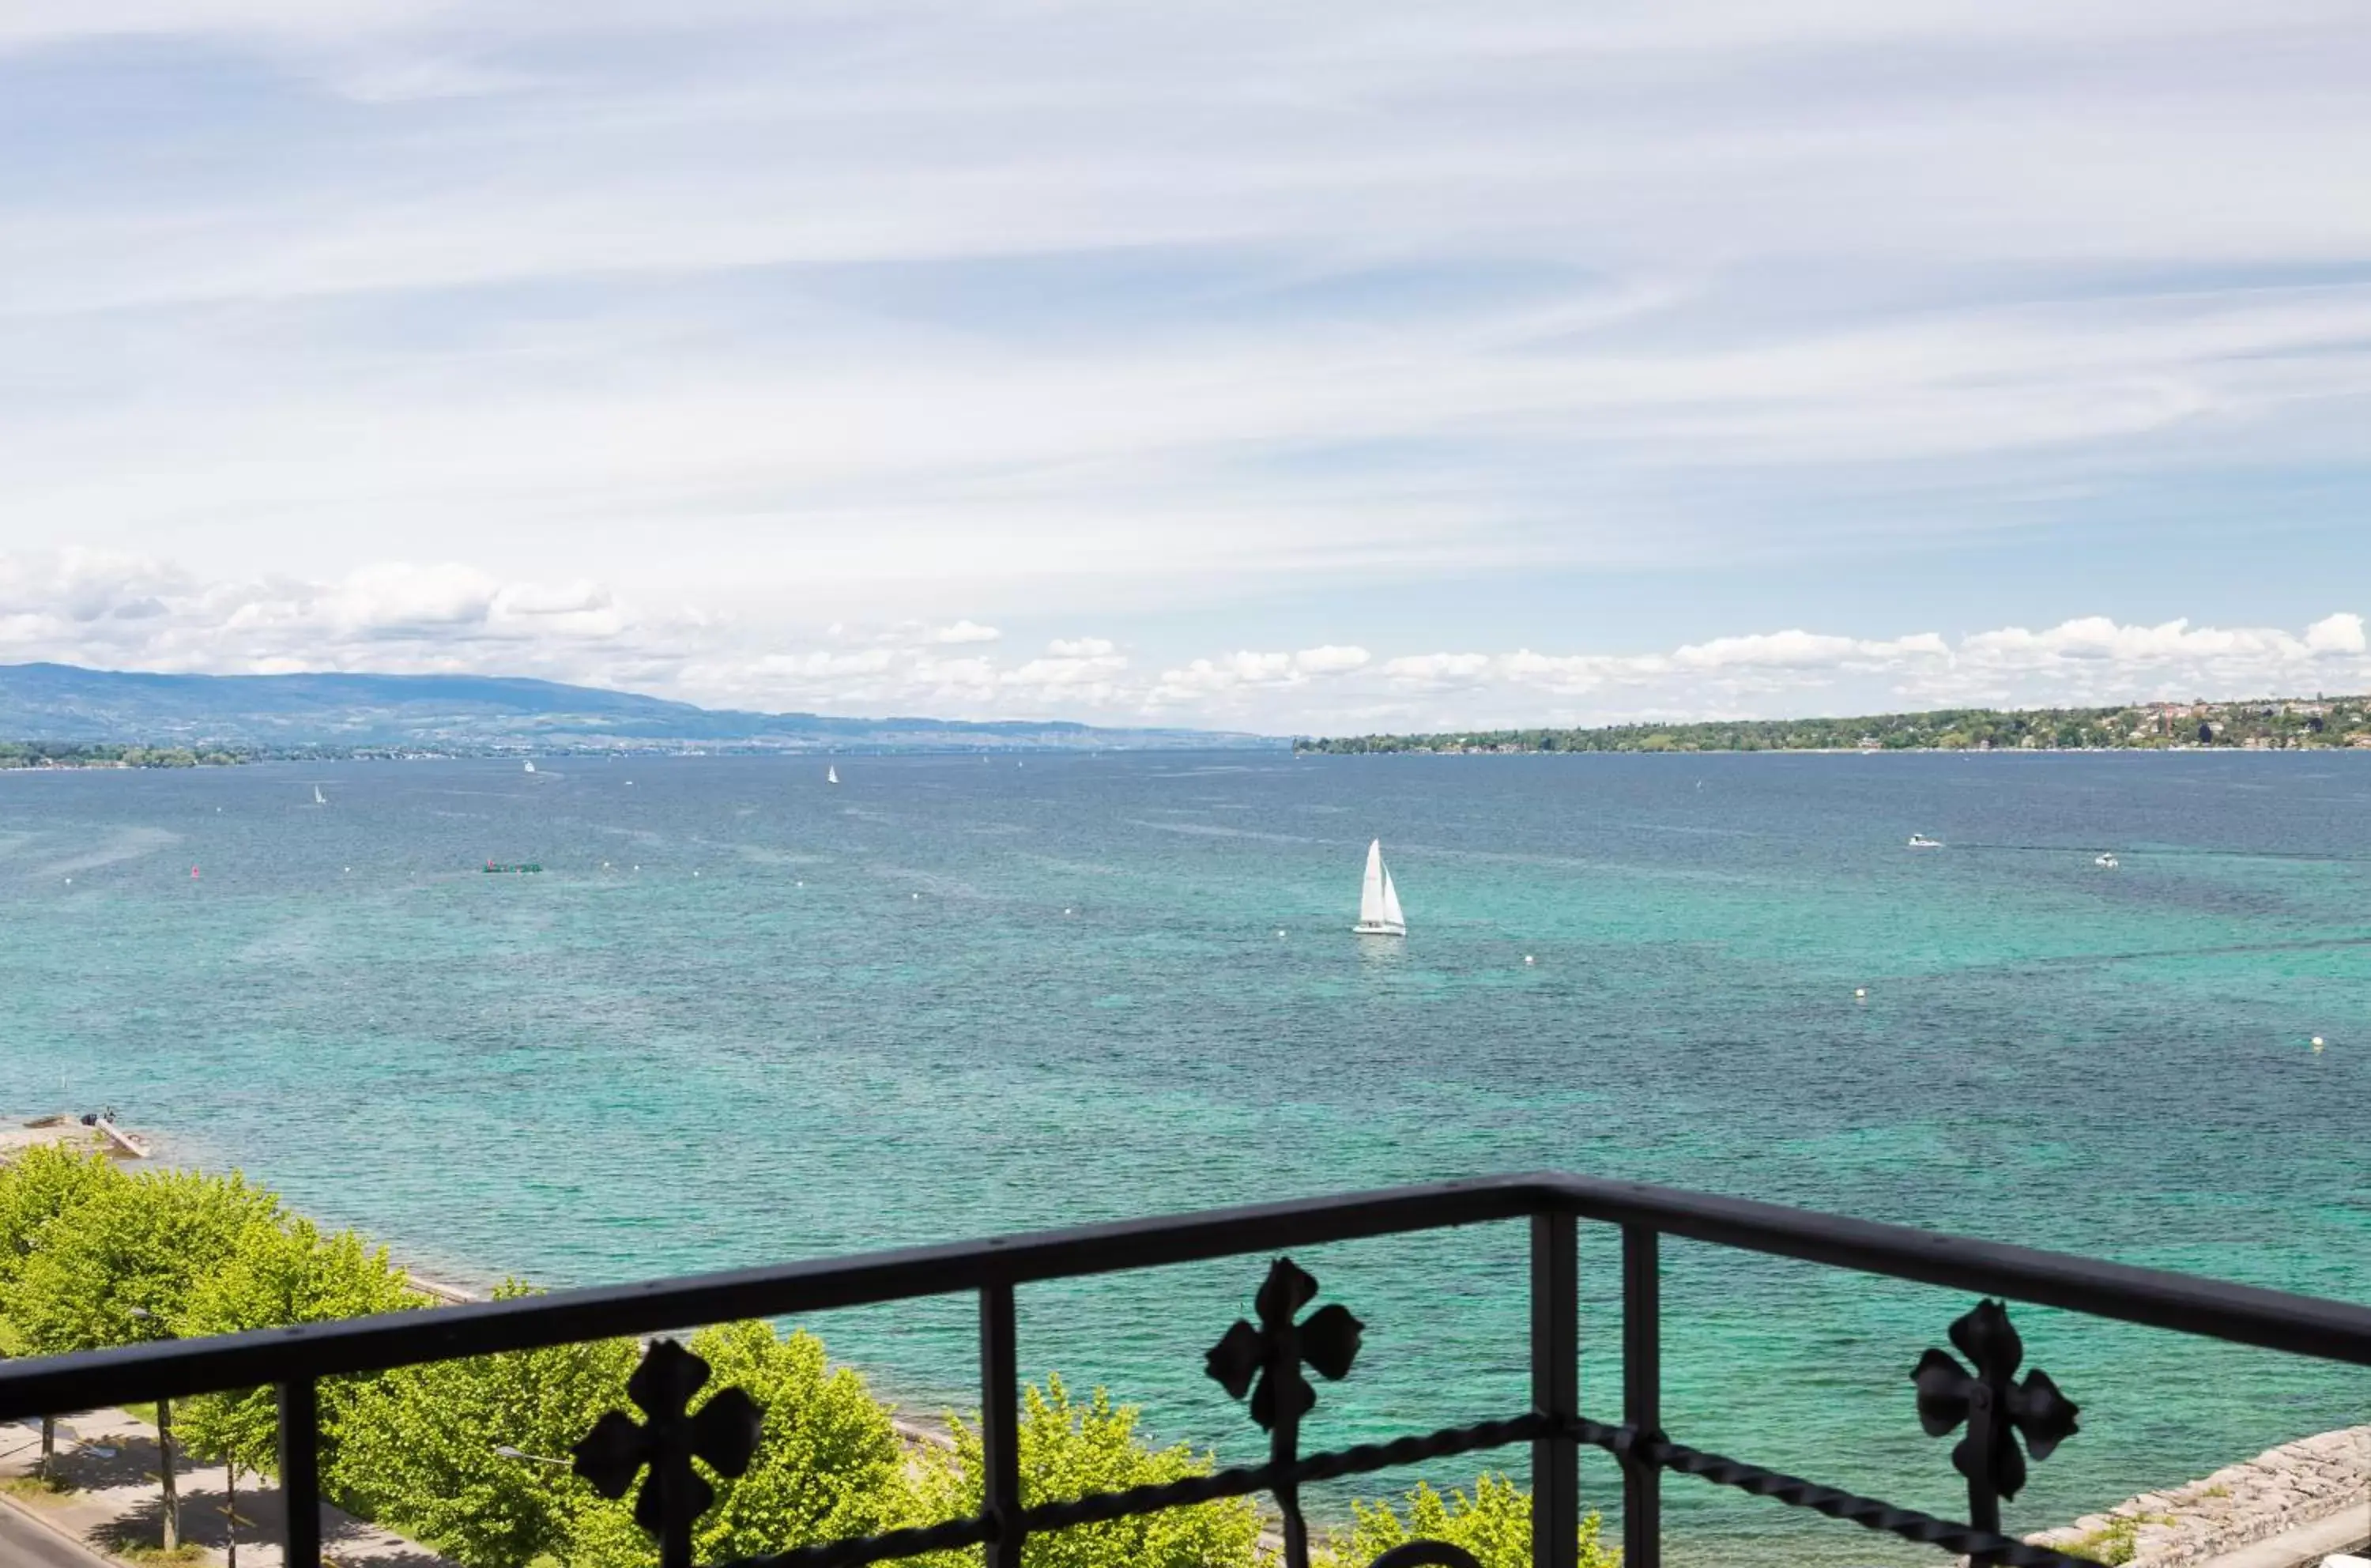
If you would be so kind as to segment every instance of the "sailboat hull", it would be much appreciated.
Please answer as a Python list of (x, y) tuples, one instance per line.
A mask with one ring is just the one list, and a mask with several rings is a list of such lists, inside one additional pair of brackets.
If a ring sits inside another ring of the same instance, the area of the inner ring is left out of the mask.
[(1353, 934), (1364, 936), (1405, 937), (1406, 933), (1405, 925), (1387, 925), (1380, 923), (1360, 922), (1352, 928)]

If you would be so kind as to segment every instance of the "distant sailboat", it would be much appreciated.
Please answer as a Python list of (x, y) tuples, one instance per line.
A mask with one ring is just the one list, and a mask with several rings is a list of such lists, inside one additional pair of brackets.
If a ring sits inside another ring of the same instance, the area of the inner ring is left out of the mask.
[(1356, 934), (1377, 936), (1405, 936), (1406, 927), (1394, 883), (1382, 859), (1379, 838), (1371, 843), (1361, 890), (1359, 917), (1353, 929)]
[(318, 806), (326, 806), (328, 802), (319, 786), (316, 784), (313, 788), (314, 803)]
[(836, 770), (836, 765), (827, 765), (827, 785), (839, 785), (840, 781)]
[(537, 772), (536, 767), (531, 759), (524, 763), (524, 773), (532, 775)]

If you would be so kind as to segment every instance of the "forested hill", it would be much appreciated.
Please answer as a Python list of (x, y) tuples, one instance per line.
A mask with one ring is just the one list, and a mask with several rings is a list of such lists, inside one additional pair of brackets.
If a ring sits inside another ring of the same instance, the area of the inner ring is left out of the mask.
[(1264, 737), (1179, 730), (1107, 729), (1056, 721), (969, 721), (896, 716), (875, 718), (713, 709), (637, 693), (521, 678), (332, 673), (225, 676), (95, 670), (54, 663), (0, 665), (0, 741), (105, 749), (125, 747), (263, 755), (327, 749), (462, 752), (516, 748), (556, 749), (915, 750), (1169, 748), (1281, 744)]
[(2103, 749), (2371, 747), (2371, 697), (2316, 698), (2209, 703), (2153, 703), (2117, 707), (2028, 710), (1966, 709), (1845, 718), (1634, 724), (1589, 729), (1545, 728), (1301, 739), (1295, 750), (1322, 753), (1428, 753), (1434, 754), (1891, 750)]

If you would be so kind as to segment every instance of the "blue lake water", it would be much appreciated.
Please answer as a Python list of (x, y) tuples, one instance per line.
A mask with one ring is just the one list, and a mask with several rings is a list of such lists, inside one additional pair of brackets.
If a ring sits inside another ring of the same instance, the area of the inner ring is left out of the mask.
[[(818, 761), (743, 758), (463, 762), (0, 775), (0, 1111), (115, 1104), (184, 1160), (243, 1168), (323, 1220), (361, 1227), (431, 1274), (574, 1285), (1431, 1178), (1550, 1167), (1707, 1188), (2355, 1299), (2371, 1295), (2371, 755), (1775, 756), (1424, 759), (1232, 755), (844, 759), (832, 790)], [(1924, 1507), (1959, 1509), (1947, 1447), (1918, 1434), (1907, 1371), (1970, 1298), (1672, 1243), (1666, 1286), (1666, 1423), (1680, 1438)], [(2037, 1471), (2008, 1521), (2029, 1529), (2371, 1412), (2365, 1375), (2023, 1309), (2031, 1355), (2084, 1406), (2083, 1432)], [(1308, 1440), (1335, 1443), (1514, 1412), (1525, 1402), (1523, 1235), (1512, 1226), (1335, 1248), (1302, 1260), (1370, 1324), (1358, 1372), (1323, 1392)], [(1250, 1301), (1257, 1259), (1024, 1293), (1024, 1363), (1142, 1403), (1152, 1433), (1255, 1458), (1259, 1434), (1201, 1373), (1201, 1353)], [(959, 1301), (816, 1320), (834, 1351), (905, 1401), (970, 1405), (974, 1320)], [(1671, 1525), (1694, 1561), (1917, 1562), (1917, 1551), (1674, 1478)], [(1585, 1229), (1584, 1404), (1617, 1417), (1613, 1237)], [(1382, 836), (1413, 926), (1404, 944), (1349, 936), (1365, 844)], [(1602, 1457), (1583, 1475), (1611, 1514), (1619, 1486)], [(541, 861), (542, 876), (484, 876), (485, 859)]]

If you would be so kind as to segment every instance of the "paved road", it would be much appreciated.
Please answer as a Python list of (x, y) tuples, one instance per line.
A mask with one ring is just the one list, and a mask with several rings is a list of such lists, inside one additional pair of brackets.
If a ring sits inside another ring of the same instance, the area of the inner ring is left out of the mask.
[(0, 1505), (0, 1564), (7, 1568), (111, 1568), (107, 1560), (86, 1549), (71, 1543), (54, 1532), (27, 1518), (13, 1506)]

